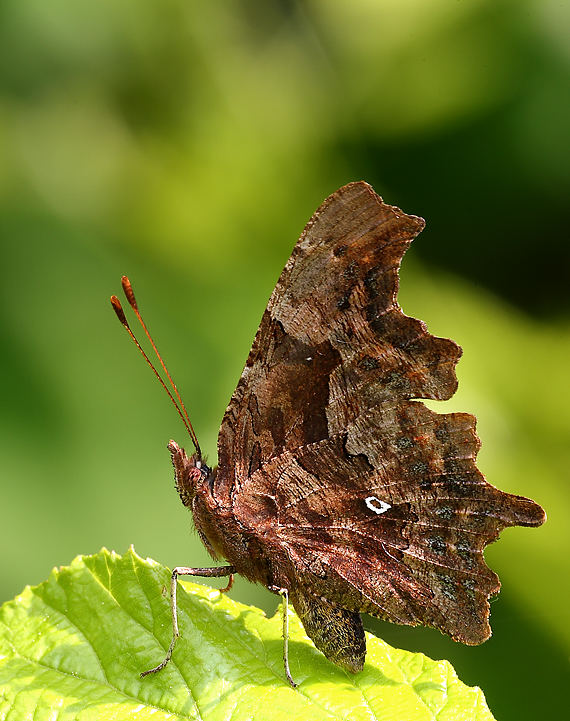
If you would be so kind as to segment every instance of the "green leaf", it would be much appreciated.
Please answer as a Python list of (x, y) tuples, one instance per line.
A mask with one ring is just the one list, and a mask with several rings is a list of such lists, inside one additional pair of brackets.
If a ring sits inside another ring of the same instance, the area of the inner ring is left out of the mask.
[(180, 636), (171, 663), (160, 673), (140, 679), (140, 673), (163, 659), (172, 634), (168, 594), (170, 571), (150, 559), (143, 560), (131, 549), (123, 556), (104, 549), (96, 555), (77, 557), (70, 566), (54, 570), (46, 581), (5, 604), (0, 611), (0, 719), (114, 719), (129, 720), (187, 718), (208, 720), (327, 719), (422, 721), (431, 719), (476, 721), (493, 720), (481, 690), (462, 685), (449, 663), (398, 650), (369, 635), (367, 662), (362, 672), (351, 676), (336, 667), (315, 650), (293, 613), (290, 620), (290, 659), (292, 675), (300, 685), (295, 691), (287, 685), (283, 668), (280, 612), (269, 619), (258, 609), (240, 604), (209, 587), (187, 583), (179, 594)]

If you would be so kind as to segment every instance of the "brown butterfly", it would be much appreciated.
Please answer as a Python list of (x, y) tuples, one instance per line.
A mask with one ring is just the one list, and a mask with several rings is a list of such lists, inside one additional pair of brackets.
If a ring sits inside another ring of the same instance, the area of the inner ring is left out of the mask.
[[(437, 414), (413, 399), (449, 399), (458, 387), (454, 369), (462, 351), (453, 341), (428, 334), (425, 323), (403, 314), (397, 302), (398, 272), (402, 256), (425, 222), (383, 202), (367, 182), (355, 182), (341, 188), (326, 199), (307, 224), (271, 296), (239, 382), (223, 418), (218, 441), (218, 468), (207, 467), (176, 387), (172, 384), (196, 450), (190, 458), (174, 441), (169, 442), (177, 489), (184, 505), (191, 509), (200, 538), (214, 559), (224, 559), (231, 565), (207, 569), (179, 567), (172, 572), (173, 639), (164, 662), (142, 675), (161, 670), (170, 659), (177, 636), (176, 580), (179, 575), (231, 576), (236, 572), (284, 596), (284, 659), (287, 678), (294, 687), (287, 661), (286, 602), (290, 599), (309, 636), (328, 659), (350, 672), (362, 670), (367, 646), (360, 614), (364, 612), (399, 624), (432, 626), (464, 644), (480, 644), (490, 636), (488, 597), (499, 592), (500, 580), (486, 565), (482, 551), (507, 526), (538, 526), (545, 521), (544, 510), (530, 499), (502, 492), (488, 483), (474, 464), (479, 445), (473, 416), (463, 413)], [(140, 317), (129, 281), (122, 279), (128, 301)], [(130, 330), (116, 296), (111, 301), (121, 321)]]

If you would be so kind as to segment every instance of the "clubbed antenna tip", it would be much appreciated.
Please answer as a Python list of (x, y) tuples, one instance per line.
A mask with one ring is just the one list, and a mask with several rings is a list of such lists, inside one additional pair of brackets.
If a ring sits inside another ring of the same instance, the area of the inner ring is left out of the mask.
[(127, 276), (122, 276), (121, 283), (128, 302), (140, 323), (162, 367), (179, 403), (175, 399), (164, 381), (135, 336), (129, 325), (121, 304), (117, 296), (112, 295), (110, 300), (115, 313), (122, 324), (169, 396), (182, 420), (190, 436), (196, 451), (197, 456), (201, 459), (201, 452), (196, 435), (190, 421), (189, 416), (176, 386), (156, 346), (140, 313), (131, 283)]

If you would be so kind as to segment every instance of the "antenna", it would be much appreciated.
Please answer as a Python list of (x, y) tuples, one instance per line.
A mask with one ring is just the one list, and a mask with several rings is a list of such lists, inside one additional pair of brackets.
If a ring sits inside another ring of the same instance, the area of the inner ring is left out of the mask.
[(131, 329), (117, 295), (112, 295), (110, 300), (115, 313), (148, 364), (173, 403), (189, 434), (198, 457), (201, 458), (201, 450), (187, 411), (179, 392), (141, 316), (132, 286), (127, 276), (122, 276), (121, 283), (128, 302), (140, 323), (163, 369), (180, 405), (177, 402), (168, 387), (142, 347)]

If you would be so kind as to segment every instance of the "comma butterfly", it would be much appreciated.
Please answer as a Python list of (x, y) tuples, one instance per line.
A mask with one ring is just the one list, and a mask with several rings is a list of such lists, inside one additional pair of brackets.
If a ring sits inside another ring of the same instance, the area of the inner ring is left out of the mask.
[[(185, 417), (196, 450), (190, 457), (172, 440), (169, 445), (175, 472), (176, 487), (185, 506), (191, 508), (198, 533), (213, 558), (226, 560), (230, 565), (213, 569), (177, 568), (172, 573), (173, 640), (166, 659), (147, 674), (165, 667), (177, 639), (176, 580), (178, 575), (231, 576), (236, 572), (290, 599), (310, 638), (329, 660), (354, 673), (363, 668), (366, 650), (362, 611), (399, 624), (432, 626), (465, 644), (478, 644), (490, 637), (488, 598), (500, 590), (499, 577), (484, 563), (483, 550), (507, 526), (539, 526), (545, 519), (543, 508), (527, 498), (502, 492), (487, 482), (474, 463), (479, 446), (474, 417), (465, 413), (437, 414), (415, 399), (449, 399), (458, 387), (454, 368), (462, 352), (455, 342), (429, 334), (423, 322), (405, 315), (397, 303), (398, 271), (403, 254), (424, 225), (423, 220), (384, 203), (367, 182), (354, 182), (339, 189), (324, 201), (306, 226), (270, 298), (240, 380), (224, 416), (218, 438), (218, 467), (210, 469), (203, 460), (195, 433)], [(131, 306), (140, 317), (129, 281), (122, 282)], [(129, 328), (117, 298), (111, 300), (122, 323)], [(285, 626), (284, 658), (288, 680), (294, 685), (288, 668)]]

